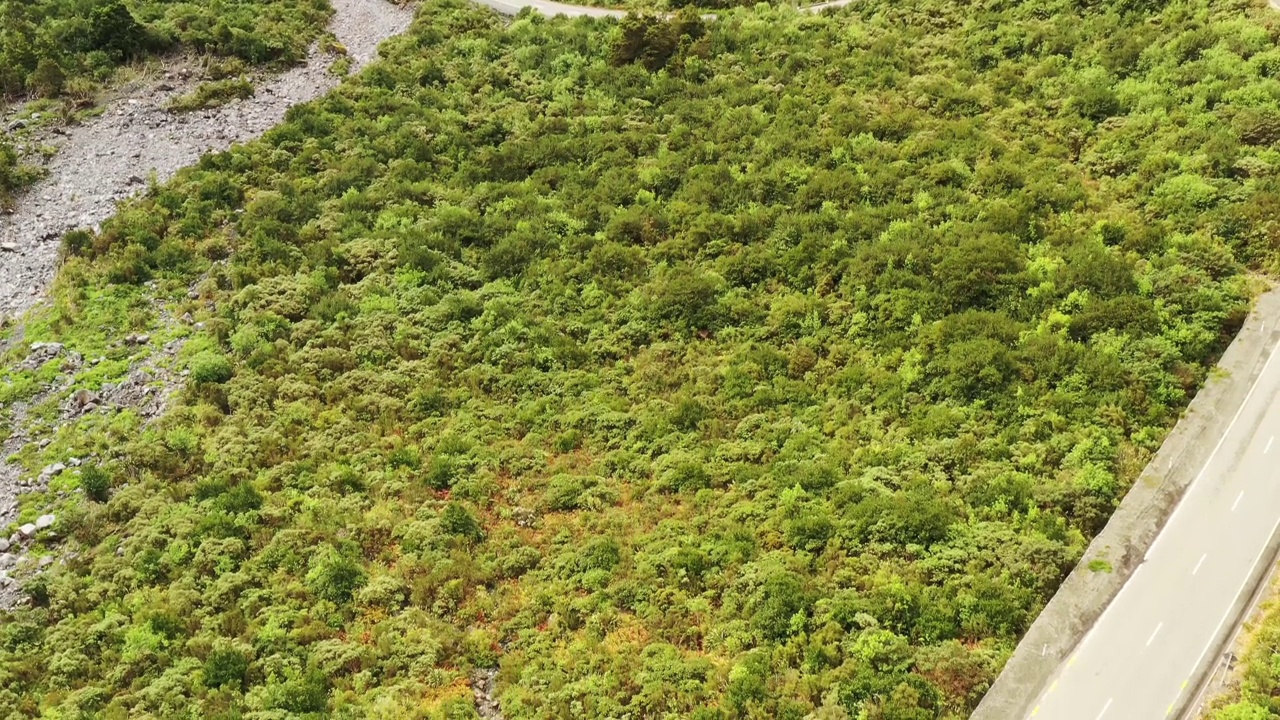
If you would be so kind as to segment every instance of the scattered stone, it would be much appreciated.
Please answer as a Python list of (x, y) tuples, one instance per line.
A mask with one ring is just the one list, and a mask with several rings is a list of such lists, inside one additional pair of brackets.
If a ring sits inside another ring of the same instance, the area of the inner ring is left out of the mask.
[(35, 525), (31, 523), (22, 524), (18, 529), (18, 534), (24, 539), (31, 539), (36, 533), (37, 529)]
[(5, 252), (16, 253), (18, 250), (18, 246), (13, 243), (0, 243), (0, 252)]
[(51, 514), (45, 514), (38, 518), (35, 523), (37, 530), (45, 529), (51, 527), (54, 523), (55, 519), (55, 515)]
[(478, 669), (472, 672), (471, 683), (477, 711), (481, 718), (485, 720), (499, 720), (503, 718), (500, 708), (495, 696), (495, 681), (497, 673), (496, 669)]
[(17, 560), (17, 555), (7, 552), (0, 553), (0, 568), (9, 568), (16, 564)]
[(54, 558), (50, 555), (45, 555), (40, 558), (37, 562), (37, 567), (43, 569), (54, 563)]
[(0, 552), (7, 552), (11, 545), (8, 540), (4, 538), (0, 538)]
[(20, 368), (27, 369), (37, 369), (49, 361), (61, 354), (64, 348), (63, 344), (59, 343), (50, 343), (36, 342), (31, 344), (28, 356), (19, 365)]

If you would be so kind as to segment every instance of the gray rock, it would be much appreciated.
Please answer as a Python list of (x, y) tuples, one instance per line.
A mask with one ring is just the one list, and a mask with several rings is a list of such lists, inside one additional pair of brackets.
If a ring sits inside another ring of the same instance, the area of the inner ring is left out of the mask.
[(9, 541), (4, 538), (0, 538), (0, 552), (7, 552), (11, 545)]
[(31, 523), (26, 523), (18, 528), (18, 534), (24, 539), (31, 539), (36, 533), (37, 529), (35, 525)]
[(85, 389), (80, 389), (73, 394), (71, 400), (71, 405), (73, 409), (83, 409), (92, 404), (98, 403), (101, 400), (98, 394), (92, 391)]
[(54, 558), (50, 555), (45, 555), (40, 558), (37, 563), (38, 567), (43, 569), (53, 564)]
[(7, 252), (16, 253), (18, 250), (18, 246), (13, 243), (0, 243), (0, 252)]
[(45, 529), (51, 527), (55, 521), (55, 515), (51, 514), (46, 514), (41, 516), (36, 520), (35, 525), (37, 529)]

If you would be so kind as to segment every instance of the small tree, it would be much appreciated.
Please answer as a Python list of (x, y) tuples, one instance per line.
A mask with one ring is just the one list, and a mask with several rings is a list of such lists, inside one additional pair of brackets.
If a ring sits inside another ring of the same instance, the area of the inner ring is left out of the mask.
[(357, 589), (363, 586), (367, 579), (366, 573), (357, 561), (341, 553), (330, 545), (319, 551), (312, 559), (311, 567), (305, 578), (308, 588), (318, 597), (339, 604), (348, 603)]
[(212, 651), (206, 660), (204, 667), (204, 683), (206, 687), (215, 688), (230, 684), (238, 687), (242, 685), (245, 674), (248, 668), (248, 660), (241, 651), (231, 648), (220, 648)]

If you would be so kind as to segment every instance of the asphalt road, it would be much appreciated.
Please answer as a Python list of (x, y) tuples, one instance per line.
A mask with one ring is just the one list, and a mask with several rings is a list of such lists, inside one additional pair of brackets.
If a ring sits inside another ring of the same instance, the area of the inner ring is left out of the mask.
[(1210, 655), (1218, 653), (1225, 632), (1235, 625), (1254, 587), (1256, 575), (1271, 559), (1270, 547), (1280, 522), (1280, 364), (1274, 350), (1246, 399), (1140, 565), (1077, 648), (1058, 669), (1034, 705), (1030, 716), (1038, 720), (1160, 720), (1183, 708), (1195, 691)]

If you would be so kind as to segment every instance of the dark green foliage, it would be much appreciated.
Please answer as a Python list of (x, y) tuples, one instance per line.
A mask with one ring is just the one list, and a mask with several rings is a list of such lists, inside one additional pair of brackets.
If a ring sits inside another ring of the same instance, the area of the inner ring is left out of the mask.
[(363, 568), (356, 560), (331, 547), (322, 547), (313, 556), (306, 577), (307, 585), (317, 597), (339, 604), (348, 602), (356, 591), (365, 584), (367, 577)]
[(463, 505), (457, 502), (451, 502), (443, 509), (440, 519), (441, 529), (448, 534), (456, 536), (470, 542), (479, 542), (483, 540), (484, 535), (481, 525), (474, 515)]
[(106, 502), (109, 496), (111, 483), (109, 474), (96, 464), (86, 464), (80, 468), (79, 475), (80, 485), (87, 497), (97, 502)]
[(759, 592), (756, 609), (752, 618), (753, 625), (768, 639), (781, 640), (804, 629), (812, 602), (807, 593), (802, 579), (791, 573), (779, 573), (768, 578)]
[(238, 687), (242, 685), (248, 666), (248, 660), (241, 651), (230, 648), (212, 650), (204, 663), (204, 684), (210, 688), (217, 688), (229, 684)]
[(267, 688), (270, 708), (298, 714), (322, 713), (326, 710), (328, 693), (328, 680), (320, 670), (310, 670), (299, 676)]
[[(291, 63), (304, 59), (309, 42), (321, 31), (331, 11), (327, 4), (313, 0), (230, 0), (213, 4), (163, 0), (0, 0), (0, 102), (29, 94), (57, 98), (73, 80), (88, 84), (107, 79), (115, 66), (130, 60), (176, 48), (241, 59), (253, 63)], [(218, 95), (225, 95), (232, 89), (224, 87)]]
[(611, 44), (611, 62), (616, 65), (638, 63), (652, 72), (667, 66), (675, 56), (692, 51), (706, 31), (703, 19), (695, 12), (685, 9), (668, 19), (645, 14), (630, 14), (619, 22)]
[(96, 5), (90, 13), (84, 45), (75, 49), (83, 52), (102, 51), (114, 62), (120, 62), (153, 49), (154, 43), (143, 26), (139, 24), (122, 0), (113, 0)]

